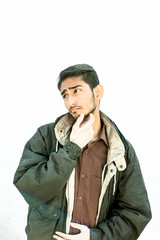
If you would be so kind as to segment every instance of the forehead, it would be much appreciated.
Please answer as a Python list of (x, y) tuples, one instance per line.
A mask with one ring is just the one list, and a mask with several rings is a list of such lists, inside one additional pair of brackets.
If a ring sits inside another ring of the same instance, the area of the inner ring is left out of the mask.
[(64, 80), (61, 84), (60, 90), (61, 92), (65, 90), (69, 90), (68, 89), (78, 85), (81, 85), (83, 87), (89, 87), (89, 85), (85, 82), (83, 80), (82, 76), (77, 76), (79, 77), (70, 77)]

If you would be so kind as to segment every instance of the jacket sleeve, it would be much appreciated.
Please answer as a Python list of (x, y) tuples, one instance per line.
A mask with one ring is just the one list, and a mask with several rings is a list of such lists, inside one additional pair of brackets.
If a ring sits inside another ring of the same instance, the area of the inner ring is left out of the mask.
[[(29, 140), (25, 146), (20, 162), (15, 174), (13, 182), (28, 203), (32, 206), (37, 206), (43, 202), (47, 202), (62, 193), (68, 179), (72, 171), (76, 164), (76, 160), (81, 152), (81, 148), (73, 142), (68, 142), (61, 148), (56, 152), (54, 151), (49, 154), (47, 150), (47, 145), (45, 139), (42, 135), (41, 129), (38, 129), (34, 136)], [(52, 144), (56, 145), (55, 135), (51, 137), (55, 139), (49, 139)]]
[(122, 174), (121, 178), (119, 181), (117, 188), (117, 192), (113, 206), (111, 210), (108, 218), (98, 224), (96, 229), (90, 229), (91, 238), (89, 239), (94, 240), (100, 239), (103, 240), (121, 240), (119, 239), (128, 240), (136, 240), (139, 236), (151, 218), (151, 211), (146, 189), (136, 154), (130, 143), (128, 143), (128, 148), (126, 152), (126, 160), (128, 165), (126, 169)]

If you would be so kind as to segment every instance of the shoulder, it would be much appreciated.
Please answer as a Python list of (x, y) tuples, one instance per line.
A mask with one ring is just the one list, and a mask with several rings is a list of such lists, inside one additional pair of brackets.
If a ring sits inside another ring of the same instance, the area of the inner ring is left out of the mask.
[(55, 131), (54, 130), (55, 126), (57, 123), (64, 115), (57, 117), (57, 119), (53, 122), (42, 125), (39, 127), (38, 126), (38, 130), (43, 137), (47, 136), (47, 137), (51, 135), (55, 135)]
[(114, 128), (115, 129), (123, 144), (125, 149), (125, 157), (128, 159), (132, 159), (136, 157), (136, 154), (134, 149), (132, 145), (129, 140), (125, 137), (119, 128), (116, 124), (111, 118), (106, 115), (105, 115), (111, 123)]
[(124, 136), (115, 123), (112, 120), (112, 123), (114, 126), (124, 145), (125, 151), (125, 155), (126, 163), (128, 164), (130, 163), (135, 165), (136, 163), (136, 165), (140, 163), (137, 162), (139, 162), (137, 157), (136, 152), (133, 146), (129, 140)]
[(50, 153), (55, 151), (56, 147), (57, 140), (55, 134), (55, 127), (56, 123), (60, 117), (53, 122), (42, 125), (41, 126), (37, 128), (37, 130), (34, 134), (29, 140), (24, 147), (31, 150), (35, 152), (40, 152), (46, 155), (49, 155)]
[(38, 127), (38, 130), (42, 136), (47, 136), (47, 135), (52, 133), (53, 135), (54, 131), (55, 122), (51, 122), (53, 123), (48, 123), (44, 125), (40, 125), (42, 126)]

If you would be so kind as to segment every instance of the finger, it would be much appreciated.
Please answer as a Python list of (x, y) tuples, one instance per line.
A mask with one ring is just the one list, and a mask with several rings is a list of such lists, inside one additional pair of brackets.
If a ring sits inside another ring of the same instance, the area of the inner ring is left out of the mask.
[(56, 239), (58, 240), (65, 239), (69, 239), (67, 240), (71, 239), (71, 237), (72, 235), (67, 234), (60, 232), (55, 232), (56, 235), (52, 236)]
[(61, 236), (53, 235), (53, 238), (57, 240), (64, 240), (64, 238), (59, 237)]
[(90, 115), (90, 117), (88, 121), (81, 126), (83, 127), (87, 127), (92, 125), (95, 119), (92, 113), (90, 113), (89, 117)]
[(77, 119), (75, 123), (76, 124), (74, 125), (79, 127), (82, 122), (84, 118), (84, 114), (82, 113)]
[(90, 115), (91, 125), (93, 123), (95, 119), (92, 113), (90, 113)]
[(81, 231), (85, 230), (86, 228), (86, 226), (81, 224), (75, 223), (70, 223), (70, 226), (74, 228), (79, 229)]
[(61, 237), (57, 235), (53, 235), (53, 238), (57, 240), (64, 240), (64, 238), (61, 238)]

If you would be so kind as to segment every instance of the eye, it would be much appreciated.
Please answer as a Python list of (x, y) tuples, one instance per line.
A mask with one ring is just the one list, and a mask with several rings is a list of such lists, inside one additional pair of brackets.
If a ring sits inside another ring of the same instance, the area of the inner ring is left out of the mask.
[(62, 96), (64, 100), (66, 98), (68, 97), (68, 94), (65, 94)]
[(74, 93), (80, 92), (80, 89), (76, 89), (75, 88)]

